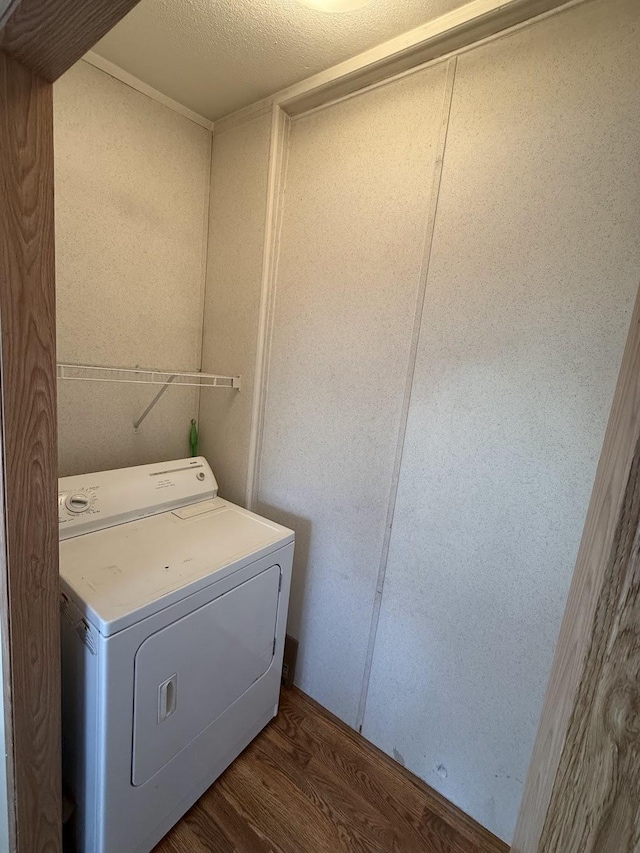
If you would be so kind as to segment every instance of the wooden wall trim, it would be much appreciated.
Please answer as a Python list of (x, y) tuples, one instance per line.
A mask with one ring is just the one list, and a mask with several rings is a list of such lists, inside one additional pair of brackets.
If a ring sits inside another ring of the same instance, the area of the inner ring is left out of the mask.
[(60, 686), (56, 418), (55, 319), (52, 86), (0, 51), (0, 412), (3, 444), (4, 524), (4, 582), (9, 604), (2, 629), (8, 631), (10, 679), (11, 699), (12, 756), (17, 853), (59, 853), (61, 846)]
[(632, 853), (640, 849), (640, 669), (640, 439), (636, 446), (612, 548), (592, 627), (592, 637), (539, 846), (546, 853), (599, 853), (605, 851)]
[(140, 0), (22, 0), (14, 5), (10, 15), (5, 18), (4, 27), (0, 33), (0, 48), (15, 59), (48, 81), (53, 82), (77, 61), (124, 16), (137, 4)]
[[(609, 808), (618, 807), (614, 799), (618, 781), (635, 779), (635, 787), (628, 787), (638, 809), (639, 764), (626, 769), (620, 764), (606, 768), (603, 763), (589, 780), (581, 774), (586, 764), (574, 763), (581, 738), (592, 736), (581, 761), (591, 763), (599, 746), (590, 726), (604, 725), (601, 691), (611, 687), (610, 699), (617, 691), (635, 705), (636, 726), (640, 711), (637, 677), (638, 673), (638, 627), (640, 620), (635, 559), (636, 551), (629, 552), (629, 535), (635, 538), (638, 519), (636, 515), (638, 443), (640, 439), (640, 293), (636, 302), (590, 503), (528, 775), (512, 848), (513, 853), (585, 853), (608, 850), (625, 853), (637, 850), (635, 846), (585, 846), (558, 831), (558, 816), (563, 812), (569, 823), (575, 818), (566, 813), (566, 806), (571, 800), (571, 790), (590, 807), (590, 820), (604, 820), (605, 799)], [(635, 647), (626, 649), (621, 645), (619, 659), (605, 658), (607, 643), (619, 643), (619, 635), (627, 613), (635, 612)], [(568, 786), (567, 773), (570, 768), (576, 777)], [(628, 721), (628, 706), (618, 721)], [(619, 749), (613, 739), (607, 746), (612, 751)], [(620, 601), (623, 583), (627, 602)], [(597, 779), (602, 784), (589, 792)], [(606, 680), (599, 686), (598, 677)], [(555, 838), (564, 842), (558, 847)]]

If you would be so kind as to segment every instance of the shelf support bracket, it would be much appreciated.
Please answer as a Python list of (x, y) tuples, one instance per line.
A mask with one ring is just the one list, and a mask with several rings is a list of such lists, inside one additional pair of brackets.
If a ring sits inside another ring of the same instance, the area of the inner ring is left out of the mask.
[(137, 431), (143, 422), (157, 404), (168, 388), (171, 383), (177, 378), (177, 375), (172, 375), (161, 388), (139, 418), (134, 423), (134, 430)]

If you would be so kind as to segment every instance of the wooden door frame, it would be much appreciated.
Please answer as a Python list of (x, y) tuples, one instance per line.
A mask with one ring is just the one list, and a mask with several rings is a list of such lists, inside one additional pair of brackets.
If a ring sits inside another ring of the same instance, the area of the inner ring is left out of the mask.
[[(629, 514), (636, 483), (638, 457), (640, 452), (640, 291), (637, 296), (584, 528), (528, 775), (512, 848), (513, 853), (588, 853), (582, 842), (564, 841), (564, 849), (557, 851), (544, 829), (557, 822), (569, 793), (561, 777), (562, 768), (574, 763), (578, 746), (571, 736), (581, 720), (594, 713), (594, 696), (580, 695), (591, 660), (604, 652), (620, 627), (609, 621), (606, 631), (602, 630), (607, 611), (621, 607), (612, 590), (624, 575), (634, 571), (624, 533), (636, 536), (637, 524)], [(597, 803), (589, 793), (586, 781), (573, 772), (573, 787), (583, 784), (582, 797), (591, 801), (590, 821), (604, 820), (606, 808), (613, 808), (617, 785), (602, 783), (597, 787)], [(633, 689), (622, 661), (608, 660), (609, 668), (620, 667), (624, 682), (617, 685), (618, 689)], [(639, 782), (639, 766), (633, 778), (624, 778), (630, 784)], [(590, 684), (591, 693), (595, 695), (594, 684)]]
[(51, 85), (2, 52), (0, 58), (0, 255), (2, 259), (2, 283), (0, 287), (0, 421), (2, 428), (2, 562), (4, 672), (11, 689), (4, 696), (10, 724), (6, 726), (8, 751), (8, 790), (17, 792), (14, 807), (9, 812), (10, 833), (17, 850), (38, 850), (37, 838), (45, 839), (48, 850), (56, 833), (60, 810), (59, 679), (56, 506), (55, 301), (53, 211), (53, 133)]
[(0, 604), (10, 845), (11, 853), (60, 853), (62, 845), (58, 535), (57, 506), (56, 357), (53, 162), (53, 82), (99, 40), (139, 0), (13, 0), (0, 18)]

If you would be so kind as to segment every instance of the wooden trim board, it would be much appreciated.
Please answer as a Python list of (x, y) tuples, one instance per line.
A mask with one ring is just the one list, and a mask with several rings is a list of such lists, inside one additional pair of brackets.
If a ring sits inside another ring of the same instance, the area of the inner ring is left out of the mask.
[[(559, 833), (557, 824), (562, 813), (569, 824), (582, 810), (569, 815), (567, 808), (573, 797), (582, 798), (581, 809), (589, 808), (589, 821), (604, 821), (605, 800), (609, 802), (609, 816), (615, 814), (614, 782), (636, 780), (628, 792), (638, 806), (640, 766), (637, 760), (629, 766), (602, 764), (589, 780), (582, 774), (606, 741), (601, 707), (597, 709), (603, 687), (594, 675), (598, 666), (601, 677), (611, 684), (610, 700), (626, 695), (630, 704), (619, 708), (618, 726), (629, 722), (629, 711), (635, 701), (636, 726), (640, 710), (636, 670), (623, 657), (640, 655), (637, 627), (640, 623), (636, 571), (626, 534), (635, 536), (639, 517), (631, 510), (637, 496), (638, 443), (640, 439), (640, 293), (636, 302), (569, 595), (513, 843), (513, 853), (597, 853), (607, 850), (617, 853), (631, 853), (638, 848), (627, 846), (592, 846), (593, 836), (589, 836), (589, 846), (582, 846), (581, 836)], [(635, 611), (635, 642), (628, 649), (619, 645), (619, 631), (627, 616)], [(585, 737), (591, 738), (579, 762), (576, 755)], [(627, 602), (620, 601), (620, 583), (627, 582)], [(612, 753), (620, 748), (611, 731), (608, 746)], [(599, 744), (593, 732), (587, 725), (594, 726), (603, 738)], [(575, 773), (569, 785), (567, 771)]]
[(137, 4), (140, 0), (21, 0), (8, 11), (0, 35), (0, 49), (48, 81), (53, 82), (77, 61), (126, 14)]
[(61, 845), (60, 690), (56, 408), (53, 164), (53, 87), (0, 50), (0, 410), (3, 445), (2, 561), (7, 610), (3, 610), (2, 634), (6, 638), (4, 679), (10, 681), (9, 712), (9, 792), (14, 794), (14, 812), (10, 816), (17, 853), (58, 853)]
[(604, 850), (631, 853), (640, 849), (640, 754), (638, 747), (640, 710), (640, 438), (636, 445), (632, 464), (591, 632), (591, 641), (565, 742), (539, 847), (548, 853), (599, 853)]

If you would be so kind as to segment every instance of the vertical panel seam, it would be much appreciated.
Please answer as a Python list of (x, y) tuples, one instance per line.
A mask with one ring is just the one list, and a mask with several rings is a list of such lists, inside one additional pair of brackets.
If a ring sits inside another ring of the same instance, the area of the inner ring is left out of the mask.
[(257, 500), (262, 456), (262, 445), (266, 407), (268, 378), (276, 294), (277, 276), (280, 254), (280, 236), (282, 225), (289, 145), (290, 118), (277, 104), (273, 106), (269, 156), (269, 169), (265, 217), (265, 225), (258, 339), (256, 351), (250, 441), (245, 502), (248, 509), (254, 509)]
[(355, 727), (361, 733), (364, 722), (376, 640), (390, 547), (391, 533), (393, 524), (411, 400), (429, 274), (446, 147), (449, 128), (457, 63), (457, 56), (449, 59), (442, 104), (442, 121), (432, 181), (431, 199), (425, 224), (425, 232), (410, 350), (409, 354), (393, 471), (389, 491), (389, 498), (375, 594), (360, 697)]
[[(203, 237), (202, 280), (201, 309), (201, 328), (199, 362), (200, 372), (204, 370), (205, 321), (209, 265), (211, 208), (213, 192), (213, 167), (214, 141), (213, 130), (209, 135), (208, 179), (205, 191), (205, 205), (203, 229), (204, 233)], [(202, 389), (199, 387), (197, 408), (198, 425), (200, 428), (202, 403)]]

